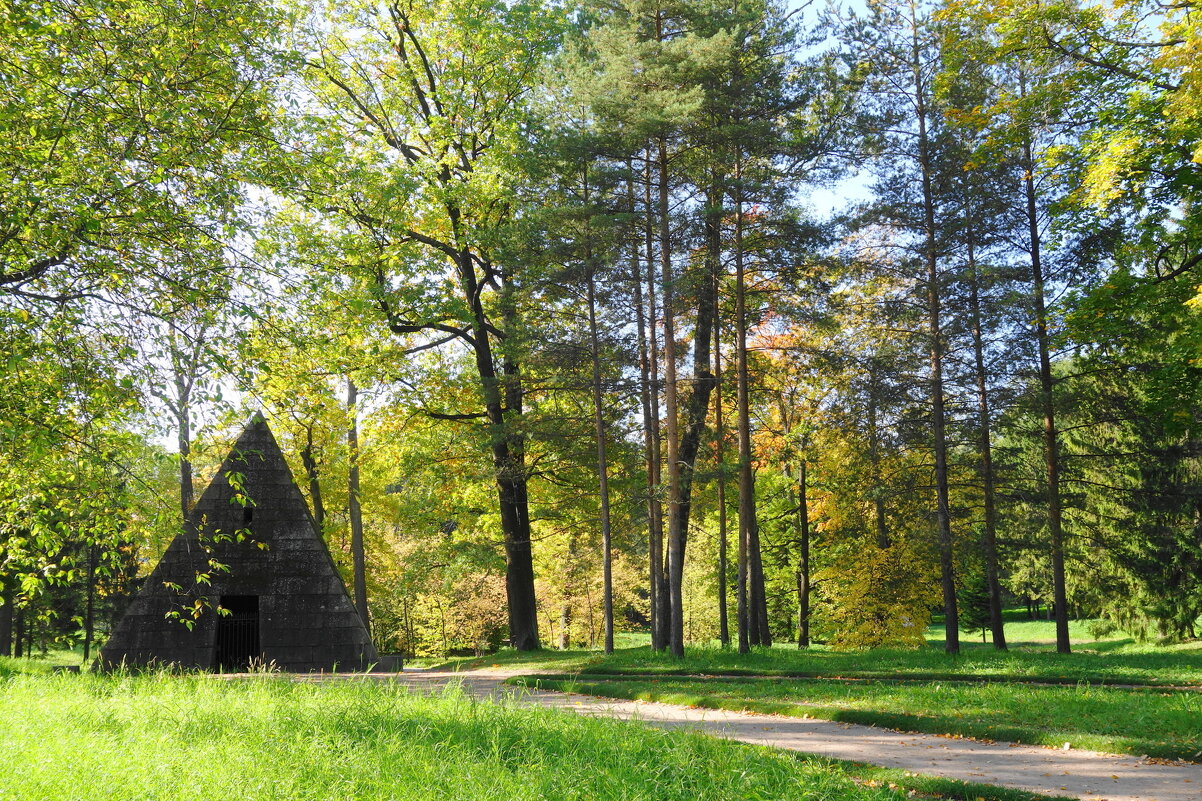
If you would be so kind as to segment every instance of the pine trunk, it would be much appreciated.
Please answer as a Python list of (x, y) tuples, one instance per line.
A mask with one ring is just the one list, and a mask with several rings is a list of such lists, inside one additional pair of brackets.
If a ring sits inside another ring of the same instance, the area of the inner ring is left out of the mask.
[(717, 276), (715, 276), (714, 303), (715, 307), (713, 331), (714, 337), (713, 359), (714, 363), (715, 403), (714, 419), (715, 433), (715, 460), (717, 472), (718, 534), (718, 560), (717, 577), (719, 604), (719, 634), (722, 647), (727, 649), (730, 645), (727, 578), (728, 572), (728, 525), (726, 501), (725, 446), (725, 429), (722, 392), (721, 335), (719, 307), (719, 296), (716, 290)]
[(1065, 571), (1059, 450), (1054, 397), (1054, 381), (1051, 366), (1045, 279), (1042, 266), (1041, 242), (1034, 181), (1034, 160), (1030, 138), (1024, 140), (1024, 185), (1030, 245), (1032, 291), (1039, 362), (1040, 402), (1043, 417), (1043, 433), (1047, 487), (1048, 521), (1051, 544), (1051, 557), (1053, 573), (1053, 594), (1057, 652), (1064, 654), (1071, 652), (1068, 624), (1068, 612)]
[[(768, 626), (764, 580), (755, 505), (755, 487), (752, 460), (749, 403), (749, 380), (747, 360), (747, 337), (746, 282), (743, 246), (743, 201), (741, 187), (736, 189), (735, 211), (734, 248), (736, 271), (736, 370), (737, 392), (736, 402), (739, 457), (739, 509), (740, 539), (745, 543), (747, 570), (748, 639), (750, 645), (771, 645), (771, 638)], [(736, 180), (741, 182), (740, 165), (736, 161)]]
[(1002, 612), (1002, 601), (996, 531), (996, 488), (992, 458), (990, 412), (979, 294), (979, 277), (975, 257), (973, 230), (970, 220), (966, 230), (967, 235), (971, 317), (978, 410), (978, 430), (983, 488), (984, 518), (983, 550), (990, 603), (990, 627), (995, 648), (1003, 651), (1007, 650)]
[(669, 610), (669, 597), (664, 566), (663, 508), (660, 497), (662, 477), (662, 444), (660, 434), (660, 409), (659, 352), (657, 331), (658, 315), (656, 300), (655, 237), (655, 222), (652, 199), (652, 157), (649, 143), (645, 151), (644, 172), (644, 188), (646, 268), (646, 280), (648, 300), (647, 310), (649, 396), (649, 419), (644, 427), (648, 445), (648, 477), (650, 525), (649, 558), (651, 612), (651, 645), (653, 650), (659, 651), (668, 648)]
[(912, 60), (915, 108), (918, 127), (918, 154), (922, 188), (924, 239), (923, 255), (926, 266), (928, 327), (930, 355), (930, 387), (932, 434), (935, 465), (936, 513), (945, 622), (945, 650), (952, 654), (959, 653), (958, 611), (955, 587), (953, 541), (951, 532), (943, 368), (943, 335), (941, 323), (941, 302), (936, 247), (936, 234), (930, 144), (927, 126), (927, 91), (921, 69), (921, 48), (919, 40), (919, 23), (915, 9), (912, 5)]
[[(668, 151), (667, 139), (661, 137), (658, 141), (658, 225), (663, 306), (665, 405), (665, 425), (668, 505), (668, 568), (669, 612), (668, 643), (670, 654), (683, 658), (683, 563), (685, 532), (681, 515), (681, 481), (678, 390), (676, 370), (674, 295), (671, 256)], [(662, 24), (662, 16), (657, 15), (657, 24)]]
[[(613, 617), (610, 504), (608, 481), (608, 468), (600, 366), (600, 359), (596, 313), (596, 298), (595, 277), (590, 263), (587, 284), (592, 370), (592, 387), (595, 434), (597, 442), (597, 464), (601, 521), (602, 551), (604, 653), (611, 654), (614, 649), (614, 622)], [(591, 261), (591, 253), (585, 257)]]

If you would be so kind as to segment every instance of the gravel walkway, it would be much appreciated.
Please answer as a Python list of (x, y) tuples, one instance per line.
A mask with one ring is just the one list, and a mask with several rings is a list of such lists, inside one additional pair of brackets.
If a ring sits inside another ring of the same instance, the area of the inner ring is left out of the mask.
[(505, 680), (522, 672), (488, 669), (462, 672), (408, 671), (398, 674), (373, 674), (372, 679), (394, 681), (421, 692), (437, 692), (449, 684), (459, 683), (474, 696), (518, 704), (566, 710), (576, 713), (632, 720), (664, 728), (695, 730), (734, 740), (913, 771), (926, 774), (1050, 794), (1104, 801), (1202, 801), (1202, 764), (1166, 763), (1080, 750), (1066, 750), (904, 733), (867, 726), (782, 716), (700, 709), (664, 704), (625, 701), (549, 691), (532, 691), (505, 685)]

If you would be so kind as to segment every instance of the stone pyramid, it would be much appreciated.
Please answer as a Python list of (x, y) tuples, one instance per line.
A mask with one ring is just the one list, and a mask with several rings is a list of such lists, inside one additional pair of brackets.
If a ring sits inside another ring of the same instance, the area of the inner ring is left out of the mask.
[[(100, 652), (100, 666), (176, 665), (187, 668), (231, 670), (262, 661), (288, 671), (361, 670), (379, 661), (368, 632), (357, 612), (278, 445), (261, 413), (253, 416), (193, 510), (187, 528), (174, 539)], [(231, 614), (218, 614), (219, 605)]]

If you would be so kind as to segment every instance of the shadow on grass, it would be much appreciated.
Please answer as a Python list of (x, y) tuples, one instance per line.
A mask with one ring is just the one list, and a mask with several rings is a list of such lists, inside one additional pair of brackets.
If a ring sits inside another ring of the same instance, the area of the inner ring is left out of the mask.
[(1075, 748), (1197, 762), (1202, 755), (1202, 733), (1195, 724), (1198, 699), (1192, 694), (1134, 693), (1129, 691), (1069, 688), (1041, 688), (1038, 693), (1020, 686), (917, 686), (906, 688), (874, 681), (850, 688), (825, 679), (810, 683), (766, 682), (710, 677), (670, 677), (635, 680), (577, 675), (573, 676), (525, 676), (512, 681), (519, 685), (619, 699), (666, 703), (709, 709), (812, 718), (927, 734), (963, 736), (988, 741), (1003, 741), (1055, 747), (1070, 741)]

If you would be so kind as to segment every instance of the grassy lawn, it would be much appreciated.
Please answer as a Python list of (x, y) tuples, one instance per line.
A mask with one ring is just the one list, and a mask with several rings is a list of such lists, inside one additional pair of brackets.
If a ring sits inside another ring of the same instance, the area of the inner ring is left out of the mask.
[(883, 726), (902, 730), (1057, 746), (1069, 741), (1073, 747), (1119, 753), (1144, 754), (1168, 758), (1202, 760), (1202, 693), (1112, 689), (1088, 685), (1070, 687), (956, 682), (950, 683), (844, 682), (825, 680), (735, 679), (674, 677), (634, 680), (582, 676), (575, 678), (522, 678), (521, 683), (603, 696), (799, 716)]
[(428, 699), (379, 682), (297, 683), (279, 677), (229, 681), (207, 676), (103, 676), (30, 673), (13, 659), (0, 665), (0, 798), (6, 801), (33, 799), (302, 799), (306, 801), (396, 799), (809, 799), (829, 801), (901, 801), (912, 791), (956, 799), (1027, 801), (1039, 796), (782, 753), (686, 733), (662, 731), (540, 709), (522, 709), (475, 701), (455, 691)]
[(898, 678), (918, 680), (1024, 680), (1041, 682), (1173, 685), (1202, 685), (1202, 642), (1169, 646), (1138, 642), (1121, 636), (1098, 640), (1086, 639), (1086, 624), (1077, 623), (1072, 655), (1059, 655), (1054, 652), (1054, 630), (1050, 622), (1021, 620), (1007, 624), (1011, 649), (1005, 653), (966, 637), (959, 656), (950, 656), (942, 650), (942, 628), (932, 627), (926, 647), (911, 649), (877, 649), (859, 652), (837, 652), (818, 646), (803, 651), (788, 643), (744, 654), (712, 644), (690, 645), (682, 661), (648, 649), (645, 635), (627, 635), (613, 656), (585, 650), (520, 653), (508, 650), (480, 658), (430, 661), (443, 667), (472, 667), (498, 665), (527, 668), (533, 672), (581, 672), (616, 675), (760, 675), (811, 677)]

